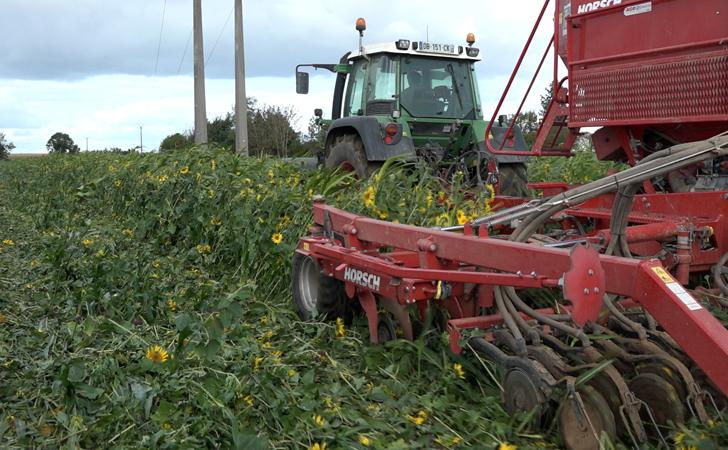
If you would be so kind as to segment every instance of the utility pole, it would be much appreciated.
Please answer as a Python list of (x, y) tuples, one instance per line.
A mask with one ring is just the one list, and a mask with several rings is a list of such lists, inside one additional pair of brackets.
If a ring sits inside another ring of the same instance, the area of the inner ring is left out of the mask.
[(86, 152), (90, 151), (89, 150), (88, 143), (88, 137), (86, 137)]
[(143, 153), (143, 127), (140, 123), (139, 127), (140, 133), (140, 153)]
[(243, 156), (249, 156), (248, 143), (247, 114), (247, 103), (245, 85), (244, 35), (243, 30), (243, 9), (242, 0), (235, 0), (235, 81), (236, 98), (235, 115), (235, 152)]
[(207, 147), (208, 140), (206, 110), (205, 89), (204, 58), (202, 23), (202, 13), (201, 0), (193, 0), (194, 67), (194, 91), (195, 119), (194, 142), (203, 148)]

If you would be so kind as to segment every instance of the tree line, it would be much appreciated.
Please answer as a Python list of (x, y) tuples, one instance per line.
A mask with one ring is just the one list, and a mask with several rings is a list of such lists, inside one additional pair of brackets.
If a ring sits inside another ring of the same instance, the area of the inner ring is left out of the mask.
[[(248, 139), (249, 155), (254, 156), (267, 156), (283, 157), (300, 156), (315, 153), (321, 133), (320, 128), (312, 118), (309, 123), (308, 135), (297, 132), (293, 127), (299, 116), (294, 107), (260, 104), (253, 98), (248, 98)], [(226, 114), (208, 122), (208, 144), (233, 151), (235, 144), (235, 119), (234, 110)], [(194, 135), (192, 129), (188, 131), (169, 135), (161, 143), (159, 149), (163, 151), (186, 149), (194, 146)]]

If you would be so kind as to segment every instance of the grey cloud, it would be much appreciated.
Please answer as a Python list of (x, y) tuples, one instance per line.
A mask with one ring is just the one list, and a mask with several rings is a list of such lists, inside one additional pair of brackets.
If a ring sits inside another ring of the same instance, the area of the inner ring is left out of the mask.
[[(445, 6), (436, 1), (402, 2), (383, 1), (349, 2), (326, 0), (292, 1), (253, 0), (245, 2), (246, 66), (248, 76), (290, 76), (296, 63), (309, 62), (334, 62), (345, 52), (357, 46), (357, 36), (352, 24), (357, 16), (365, 16), (369, 23), (366, 42), (379, 42), (403, 37), (422, 38), (428, 26), (431, 38), (458, 43), (468, 30), (457, 25), (465, 18), (487, 31), (487, 39), (479, 44), (487, 61), (480, 65), (481, 74), (496, 74), (509, 70), (522, 41), (498, 29), (498, 23), (488, 24), (488, 11), (496, 2), (474, 5), (470, 2), (452, 1)], [(62, 1), (58, 0), (3, 0), (0, 28), (0, 78), (70, 80), (105, 74), (153, 75), (158, 42), (163, 0), (131, 0), (114, 2), (97, 0)], [(165, 25), (158, 65), (158, 76), (176, 75), (191, 31), (191, 0), (167, 0)], [(205, 53), (209, 55), (232, 8), (233, 0), (204, 0), (203, 7), (205, 34)], [(206, 69), (209, 78), (231, 78), (233, 74), (233, 21), (231, 17)], [(393, 36), (390, 31), (408, 23), (407, 35), (416, 29), (421, 36)], [(190, 74), (192, 67), (192, 46), (190, 42), (181, 73)], [(516, 34), (525, 36), (528, 30), (522, 29)]]

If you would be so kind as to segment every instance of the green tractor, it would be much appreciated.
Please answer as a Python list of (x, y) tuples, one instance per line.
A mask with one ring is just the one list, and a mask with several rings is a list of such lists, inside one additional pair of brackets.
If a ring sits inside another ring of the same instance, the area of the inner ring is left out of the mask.
[[(457, 172), (464, 174), (466, 183), (475, 188), (494, 183), (502, 195), (527, 196), (526, 155), (494, 155), (487, 150), (485, 133), (488, 124), (483, 117), (474, 65), (479, 59), (479, 49), (474, 47), (475, 37), (469, 33), (466, 46), (432, 43), (402, 39), (389, 43), (363, 46), (362, 41), (365, 23), (360, 17), (355, 24), (359, 34), (359, 51), (354, 55), (350, 52), (344, 55), (337, 64), (301, 64), (296, 67), (296, 92), (307, 95), (309, 88), (309, 74), (300, 68), (326, 69), (336, 74), (331, 120), (323, 120), (321, 109), (316, 109), (315, 115), (328, 132), (320, 159), (325, 167), (338, 168), (354, 172), (361, 178), (368, 177), (390, 157), (403, 156), (427, 161), (445, 181)], [(509, 132), (502, 116), (489, 133), (490, 144), (510, 150), (527, 148), (520, 129), (516, 126)]]

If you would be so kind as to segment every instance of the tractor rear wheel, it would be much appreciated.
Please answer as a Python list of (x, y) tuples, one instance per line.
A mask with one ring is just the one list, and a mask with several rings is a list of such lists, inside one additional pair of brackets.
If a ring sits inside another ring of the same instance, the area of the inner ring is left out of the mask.
[(319, 265), (313, 258), (295, 252), (293, 259), (292, 268), (292, 285), (293, 301), (299, 316), (302, 320), (308, 320), (321, 315), (327, 320), (333, 320), (339, 317), (346, 318), (349, 312), (348, 301), (343, 282), (323, 274)]
[(375, 171), (381, 167), (381, 163), (368, 161), (361, 139), (357, 135), (347, 134), (335, 138), (334, 142), (329, 151), (325, 163), (325, 168), (338, 168), (347, 172), (352, 172), (356, 174), (357, 178), (364, 179), (372, 175)]
[(519, 197), (529, 197), (529, 190), (527, 186), (528, 179), (527, 174), (527, 168), (525, 164), (521, 163), (512, 163), (510, 164), (500, 164), (498, 165), (500, 192), (503, 195)]

